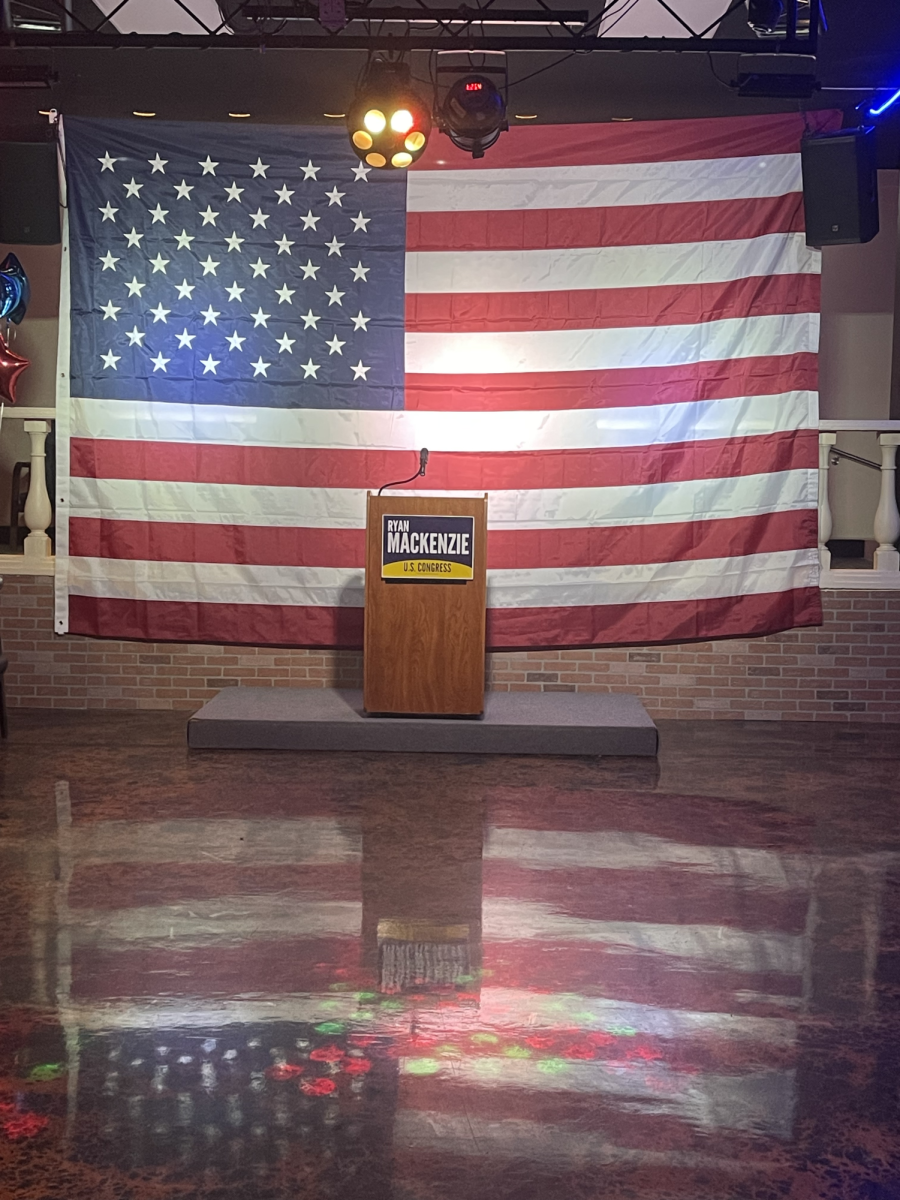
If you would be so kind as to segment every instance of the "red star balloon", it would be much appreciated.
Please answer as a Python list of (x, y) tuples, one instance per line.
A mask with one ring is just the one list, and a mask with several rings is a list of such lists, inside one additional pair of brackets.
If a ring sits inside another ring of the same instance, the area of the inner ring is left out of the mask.
[(16, 386), (19, 375), (30, 365), (30, 360), (11, 351), (0, 333), (0, 402), (8, 402), (13, 405), (16, 401)]

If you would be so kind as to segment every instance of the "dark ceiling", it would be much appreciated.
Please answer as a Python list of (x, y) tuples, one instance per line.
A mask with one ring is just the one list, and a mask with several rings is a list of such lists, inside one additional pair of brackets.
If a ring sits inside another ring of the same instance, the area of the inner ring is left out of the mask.
[[(250, 112), (253, 122), (326, 124), (324, 113), (343, 113), (365, 55), (361, 52), (335, 50), (223, 49), (103, 49), (1, 50), (0, 63), (48, 65), (59, 77), (51, 91), (2, 91), (1, 137), (13, 128), (39, 121), (38, 110), (53, 107), (70, 114), (121, 117), (136, 110), (154, 112), (160, 119), (227, 120), (229, 112)], [(709, 41), (709, 53), (613, 53), (600, 51), (584, 54), (517, 53), (510, 55), (510, 113), (535, 114), (541, 123), (557, 123), (727, 115), (796, 109), (798, 101), (744, 99), (728, 85), (737, 72), (737, 55), (715, 53), (715, 41)], [(849, 109), (848, 124), (855, 104), (868, 102), (874, 88), (900, 87), (900, 0), (824, 0), (830, 29), (820, 40), (818, 76), (824, 88), (806, 106)], [(900, 102), (881, 121), (880, 158), (883, 167), (900, 165)], [(428, 80), (428, 55), (413, 55), (413, 75)]]

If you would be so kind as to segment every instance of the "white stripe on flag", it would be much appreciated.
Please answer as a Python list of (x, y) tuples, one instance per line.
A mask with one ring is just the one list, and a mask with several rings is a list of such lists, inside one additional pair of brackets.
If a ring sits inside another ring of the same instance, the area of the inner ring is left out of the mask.
[(407, 373), (424, 375), (439, 374), (458, 376), (461, 381), (474, 374), (556, 373), (654, 367), (817, 352), (819, 315), (804, 312), (718, 320), (691, 325), (624, 328), (543, 330), (515, 332), (407, 333), (405, 339)]
[(484, 859), (508, 861), (531, 871), (593, 869), (630, 871), (670, 868), (706, 876), (740, 877), (759, 887), (792, 890), (806, 889), (811, 882), (816, 868), (809, 856), (785, 854), (756, 848), (683, 844), (639, 832), (536, 830), (514, 827), (490, 826), (487, 832), (484, 849)]
[(72, 436), (82, 438), (254, 446), (303, 447), (342, 450), (410, 450), (429, 445), (433, 453), (556, 450), (649, 445), (747, 436), (816, 427), (816, 392), (799, 390), (775, 394), (678, 403), (598, 409), (458, 412), (451, 411), (286, 409), (251, 409), (234, 406), (163, 404), (146, 401), (79, 399), (72, 400)]
[(257, 934), (266, 938), (314, 938), (334, 936), (361, 937), (362, 905), (359, 901), (317, 900), (299, 896), (280, 897), (276, 894), (253, 896), (243, 894), (234, 896), (223, 895), (208, 899), (191, 899), (189, 903), (164, 904), (107, 910), (77, 909), (71, 916), (72, 941), (97, 947), (115, 948), (120, 943), (177, 939), (177, 949), (182, 950), (191, 945), (209, 944), (212, 939), (253, 939)]
[(482, 908), (482, 933), (485, 942), (519, 941), (524, 939), (559, 944), (568, 942), (599, 943), (651, 953), (706, 961), (739, 972), (771, 972), (794, 975), (802, 973), (806, 947), (805, 936), (772, 931), (746, 931), (718, 924), (714, 925), (591, 920), (557, 912), (552, 905), (522, 900), (485, 897)]
[(406, 254), (406, 293), (504, 293), (565, 291), (666, 286), (690, 287), (748, 278), (820, 273), (821, 253), (806, 246), (804, 233), (773, 233), (749, 239), (665, 244), (493, 251), (419, 251)]
[[(607, 567), (488, 571), (488, 606), (493, 608), (522, 607), (558, 607), (658, 603), (772, 593), (816, 586), (818, 575), (818, 551), (811, 549), (681, 562)], [(70, 594), (108, 598), (185, 603), (343, 607), (363, 607), (364, 585), (362, 569), (266, 566), (71, 557), (68, 570)]]
[[(614, 527), (647, 523), (666, 524), (745, 516), (816, 507), (816, 469), (794, 470), (712, 479), (589, 488), (514, 490), (489, 493), (489, 529), (558, 529), (566, 527)], [(366, 495), (361, 489), (266, 487), (243, 484), (216, 484), (72, 477), (69, 507), (73, 516), (125, 520), (309, 528), (366, 528)], [(424, 489), (404, 495), (435, 496), (447, 494)], [(481, 491), (455, 494), (481, 496)]]
[(334, 819), (309, 817), (285, 820), (217, 819), (185, 818), (159, 822), (106, 821), (74, 826), (72, 832), (72, 853), (80, 864), (98, 862), (147, 863), (181, 863), (218, 861), (233, 864), (257, 863), (262, 867), (277, 864), (309, 865), (355, 863), (361, 860), (361, 835), (349, 832), (343, 824)]
[(628, 206), (749, 199), (800, 192), (802, 184), (799, 154), (777, 154), (762, 156), (638, 163), (441, 171), (410, 171), (407, 182), (407, 211), (412, 212), (530, 210)]

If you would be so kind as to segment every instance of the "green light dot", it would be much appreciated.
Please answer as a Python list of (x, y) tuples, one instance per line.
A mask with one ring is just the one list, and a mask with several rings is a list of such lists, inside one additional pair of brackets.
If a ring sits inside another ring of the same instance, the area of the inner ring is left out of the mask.
[(350, 1015), (350, 1020), (357, 1022), (370, 1022), (376, 1020), (377, 1015), (374, 1011), (368, 1010), (359, 1010)]
[(28, 1073), (27, 1078), (32, 1081), (46, 1081), (58, 1078), (66, 1074), (66, 1069), (64, 1064), (60, 1063), (49, 1063), (36, 1066)]
[(404, 1008), (404, 1004), (402, 1000), (383, 1000), (381, 1006), (384, 1010), (399, 1010)]
[(457, 1047), (451, 1044), (445, 1044), (436, 1047), (435, 1052), (443, 1056), (459, 1056), (459, 1051)]
[(626, 1025), (620, 1026), (611, 1026), (608, 1031), (610, 1033), (617, 1036), (635, 1037), (638, 1031), (634, 1028)]
[(315, 1026), (316, 1032), (326, 1034), (339, 1034), (344, 1032), (346, 1027), (343, 1022), (326, 1021)]
[(507, 1048), (504, 1052), (504, 1056), (515, 1059), (529, 1059), (532, 1055), (532, 1051), (525, 1047), (515, 1045)]
[(355, 993), (355, 997), (359, 1003), (360, 1002), (377, 999), (377, 993), (369, 991), (363, 991)]
[(537, 1067), (541, 1072), (549, 1074), (558, 1074), (567, 1070), (569, 1065), (565, 1060), (558, 1058), (549, 1058), (538, 1062)]
[(496, 1035), (488, 1033), (476, 1033), (471, 1036), (471, 1042), (478, 1044), (497, 1044), (500, 1039)]
[(441, 1071), (441, 1064), (439, 1060), (432, 1058), (415, 1058), (407, 1061), (405, 1065), (406, 1072), (415, 1075), (431, 1075)]

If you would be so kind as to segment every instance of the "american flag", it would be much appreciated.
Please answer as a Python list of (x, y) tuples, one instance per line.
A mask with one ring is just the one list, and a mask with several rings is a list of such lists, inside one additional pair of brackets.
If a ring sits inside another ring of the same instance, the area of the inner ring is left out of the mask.
[[(280, 1102), (296, 1117), (297, 1083), (262, 1069), (284, 1058), (310, 1075), (310, 1045), (365, 1046), (379, 1091), (370, 1101), (381, 1123), (362, 1134), (390, 1147), (395, 1188), (416, 1196), (439, 1174), (469, 1197), (510, 1196), (522, 1176), (565, 1195), (602, 1169), (606, 1181), (624, 1171), (634, 1195), (661, 1197), (748, 1194), (775, 1178), (782, 1148), (794, 1137), (804, 1021), (810, 992), (819, 857), (809, 821), (756, 805), (752, 814), (720, 798), (609, 789), (542, 788), (539, 813), (532, 788), (473, 786), (409, 848), (409, 811), (437, 813), (433, 780), (378, 822), (350, 811), (335, 781), (311, 783), (275, 766), (279, 788), (259, 797), (249, 819), (241, 780), (202, 780), (127, 820), (113, 819), (90, 781), (61, 786), (59, 1002), (71, 1042), (82, 1042), (80, 1137), (99, 1157), (151, 1153), (141, 1132), (161, 1121), (171, 1133), (175, 1095), (191, 1095), (198, 1115), (185, 1134), (199, 1154), (213, 1142), (218, 1170), (242, 1147), (243, 1164), (264, 1158), (279, 1135), (296, 1139), (315, 1108), (278, 1127)], [(451, 1001), (445, 989), (386, 990), (371, 962), (375, 928), (383, 919), (425, 914), (436, 924), (467, 915), (476, 969)], [(339, 1092), (315, 1102), (328, 1106), (349, 1090), (350, 1080), (335, 1074)], [(240, 1092), (243, 1121), (229, 1114)], [(262, 1127), (250, 1145), (247, 1125)]]
[(489, 648), (650, 642), (761, 633), (820, 621), (816, 549), (816, 365), (820, 255), (804, 245), (799, 148), (803, 117), (780, 116), (513, 129), (478, 163), (438, 138), (410, 173), (372, 171), (354, 159), (343, 130), (77, 120), (64, 123), (68, 194), (59, 385), (61, 457), (57, 631), (132, 638), (357, 647), (362, 639), (365, 491), (414, 472), (421, 445), (433, 451), (421, 494), (489, 492)]

